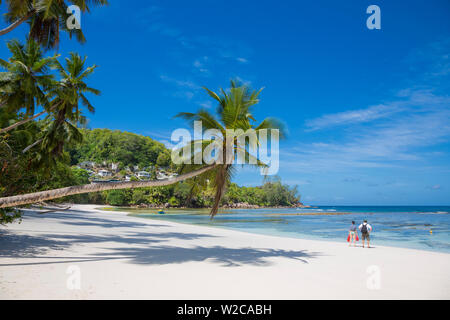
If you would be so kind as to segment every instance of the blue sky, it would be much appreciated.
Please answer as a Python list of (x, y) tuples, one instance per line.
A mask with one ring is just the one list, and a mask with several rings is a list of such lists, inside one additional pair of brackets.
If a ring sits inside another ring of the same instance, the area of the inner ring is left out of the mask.
[[(421, 1), (381, 0), (329, 1), (202, 0), (184, 1), (112, 1), (108, 7), (95, 9), (88, 15), (82, 15), (82, 26), (88, 42), (82, 45), (64, 36), (59, 51), (63, 56), (72, 50), (88, 56), (88, 63), (100, 65), (89, 84), (102, 91), (101, 97), (90, 97), (97, 113), (90, 115), (90, 127), (118, 129), (143, 134), (167, 143), (173, 130), (186, 125), (172, 116), (181, 111), (194, 111), (201, 107), (215, 109), (213, 103), (200, 87), (206, 86), (214, 90), (228, 85), (230, 78), (238, 78), (256, 88), (265, 87), (255, 115), (258, 120), (272, 115), (285, 122), (289, 132), (288, 138), (281, 143), (279, 176), (290, 185), (297, 184), (305, 204), (358, 205), (450, 205), (450, 3), (446, 0)], [(381, 30), (369, 30), (366, 26), (366, 8), (373, 3), (381, 8)], [(258, 185), (263, 181), (258, 171), (243, 168), (234, 180), (239, 184)], [(26, 30), (24, 25), (2, 39), (23, 38)], [(9, 57), (5, 45), (0, 45), (0, 57)]]

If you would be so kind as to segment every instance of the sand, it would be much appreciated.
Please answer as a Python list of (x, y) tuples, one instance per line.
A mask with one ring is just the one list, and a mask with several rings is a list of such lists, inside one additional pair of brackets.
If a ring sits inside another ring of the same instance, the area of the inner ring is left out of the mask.
[(27, 209), (22, 223), (0, 228), (0, 299), (450, 299), (450, 254), (374, 245), (371, 249), (348, 247), (347, 243), (307, 240), (260, 235), (230, 230), (137, 218), (121, 212), (98, 211), (93, 205), (74, 205), (71, 210), (41, 214)]

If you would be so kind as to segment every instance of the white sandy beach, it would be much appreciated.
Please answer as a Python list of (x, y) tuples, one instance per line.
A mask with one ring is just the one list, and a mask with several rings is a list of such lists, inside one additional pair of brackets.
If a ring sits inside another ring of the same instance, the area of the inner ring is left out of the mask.
[[(27, 211), (21, 224), (16, 223), (0, 229), (0, 299), (253, 299), (450, 299), (450, 254), (380, 246), (369, 249), (348, 247), (347, 243), (305, 240), (259, 235), (229, 230), (144, 219), (128, 216), (124, 213), (99, 211), (93, 205), (75, 205), (68, 211), (54, 212), (43, 214)], [(79, 270), (81, 289), (74, 289), (69, 285), (77, 274)]]

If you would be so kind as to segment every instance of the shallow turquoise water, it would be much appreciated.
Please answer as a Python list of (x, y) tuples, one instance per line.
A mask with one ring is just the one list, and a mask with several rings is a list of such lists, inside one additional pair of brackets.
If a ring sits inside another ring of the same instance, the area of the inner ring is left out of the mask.
[(222, 210), (212, 221), (208, 215), (208, 211), (203, 209), (177, 209), (167, 210), (165, 215), (156, 214), (157, 210), (144, 209), (130, 210), (134, 215), (143, 218), (165, 220), (177, 222), (226, 228), (249, 232), (272, 235), (311, 239), (341, 241), (345, 242), (348, 234), (348, 229), (353, 219), (359, 225), (365, 218), (372, 226), (371, 241), (372, 245), (384, 245), (445, 252), (450, 253), (450, 206), (421, 207), (415, 206), (320, 206), (306, 209), (246, 209)]

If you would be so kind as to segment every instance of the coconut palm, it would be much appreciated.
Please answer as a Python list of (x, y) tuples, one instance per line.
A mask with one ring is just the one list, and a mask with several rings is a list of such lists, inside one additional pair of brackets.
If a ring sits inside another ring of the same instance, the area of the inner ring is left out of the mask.
[(80, 29), (76, 29), (68, 30), (66, 23), (71, 13), (67, 13), (67, 10), (70, 5), (75, 5), (79, 7), (81, 12), (89, 12), (91, 6), (99, 6), (108, 4), (107, 0), (74, 0), (70, 1), (60, 0), (5, 0), (6, 4), (8, 8), (8, 12), (5, 16), (6, 20), (10, 25), (0, 31), (0, 36), (9, 33), (24, 22), (28, 20), (30, 27), (29, 35), (44, 47), (51, 48), (59, 45), (59, 30), (68, 31), (70, 36), (75, 35), (80, 42), (85, 42), (84, 35)]
[[(37, 145), (42, 144), (43, 157), (49, 160), (54, 160), (54, 157), (46, 157), (49, 153), (55, 156), (61, 155), (64, 143), (81, 142), (81, 135), (77, 128), (79, 124), (85, 123), (85, 118), (81, 111), (80, 103), (86, 107), (90, 112), (94, 112), (94, 108), (87, 98), (85, 93), (100, 94), (99, 90), (89, 87), (84, 81), (95, 71), (96, 66), (85, 67), (86, 57), (82, 58), (77, 53), (70, 53), (70, 57), (66, 59), (65, 69), (57, 60), (58, 56), (43, 58), (41, 49), (33, 39), (29, 39), (25, 47), (15, 40), (8, 42), (8, 47), (13, 54), (9, 61), (0, 60), (0, 64), (8, 71), (0, 73), (0, 102), (7, 111), (16, 112), (24, 108), (26, 113), (23, 119), (7, 127), (0, 129), (0, 133), (4, 133), (45, 114), (49, 114), (43, 122), (44, 126), (39, 139), (24, 149), (24, 153)], [(56, 82), (53, 75), (48, 74), (49, 68), (57, 68), (61, 79)], [(32, 115), (39, 104), (44, 110), (36, 114)]]
[(82, 136), (78, 129), (78, 125), (82, 125), (86, 123), (86, 119), (82, 112), (80, 104), (87, 108), (89, 112), (93, 113), (95, 109), (86, 96), (87, 92), (95, 95), (99, 95), (100, 91), (88, 86), (85, 81), (94, 72), (96, 65), (85, 67), (87, 57), (82, 58), (79, 54), (71, 52), (70, 58), (66, 58), (65, 68), (57, 61), (55, 64), (60, 74), (61, 79), (58, 86), (53, 87), (48, 94), (54, 97), (51, 104), (58, 106), (50, 115), (51, 120), (44, 130), (44, 137), (42, 141), (42, 148), (48, 150), (52, 155), (57, 156), (62, 153), (64, 144), (75, 142), (81, 142)]
[(91, 93), (99, 96), (100, 91), (88, 86), (85, 81), (92, 74), (96, 67), (96, 65), (85, 67), (87, 57), (82, 58), (79, 54), (72, 52), (66, 60), (65, 67), (56, 60), (54, 64), (59, 72), (61, 79), (58, 83), (49, 89), (47, 96), (52, 98), (51, 103), (54, 107), (47, 117), (43, 122), (41, 138), (26, 148), (25, 147), (24, 152), (40, 144), (41, 156), (42, 160), (53, 161), (62, 154), (64, 145), (82, 141), (82, 134), (77, 127), (86, 123), (86, 119), (82, 111), (80, 104), (87, 108), (88, 111), (93, 113), (95, 110), (93, 106), (87, 98), (85, 93)]
[[(0, 129), (0, 133), (8, 131), (23, 123), (34, 119), (49, 111), (50, 105), (45, 92), (50, 89), (54, 84), (54, 76), (48, 73), (53, 64), (57, 61), (58, 55), (47, 57), (43, 57), (42, 51), (37, 43), (30, 38), (25, 45), (16, 40), (12, 40), (7, 43), (8, 48), (12, 54), (11, 58), (6, 61), (0, 58), (0, 66), (7, 72), (0, 72), (0, 100), (1, 108), (6, 108), (7, 111), (16, 112), (25, 108), (25, 119), (14, 124), (6, 128)], [(35, 115), (33, 115), (37, 106), (44, 106), (44, 111)]]
[[(196, 178), (196, 184), (205, 187), (209, 185), (213, 186), (215, 193), (214, 203), (210, 213), (211, 217), (216, 215), (222, 198), (228, 185), (229, 185), (236, 168), (231, 162), (237, 157), (240, 151), (245, 157), (246, 161), (253, 160), (253, 165), (257, 167), (266, 167), (267, 165), (250, 152), (248, 141), (243, 145), (240, 143), (238, 138), (248, 130), (253, 129), (256, 135), (262, 134), (262, 130), (273, 129), (278, 129), (280, 138), (284, 138), (285, 134), (283, 126), (279, 121), (273, 118), (267, 118), (259, 124), (255, 124), (256, 121), (252, 114), (253, 108), (259, 101), (259, 96), (262, 90), (252, 90), (248, 85), (242, 84), (237, 81), (232, 80), (230, 89), (227, 91), (222, 88), (218, 94), (207, 88), (204, 88), (207, 92), (218, 104), (216, 112), (217, 117), (204, 108), (195, 113), (180, 112), (176, 117), (180, 117), (188, 120), (192, 125), (196, 121), (202, 122), (202, 130), (216, 130), (221, 133), (214, 140), (218, 147), (222, 152), (222, 163), (217, 165), (211, 170)], [(191, 161), (198, 157), (198, 153), (203, 153), (206, 146), (213, 142), (213, 138), (212, 140), (191, 141), (190, 146), (194, 151), (191, 155)], [(187, 172), (197, 169), (203, 165), (196, 164), (187, 164), (182, 167), (181, 172)], [(227, 129), (236, 130), (242, 130), (241, 133), (231, 137), (227, 137)], [(227, 154), (227, 145), (230, 146), (231, 153)]]

